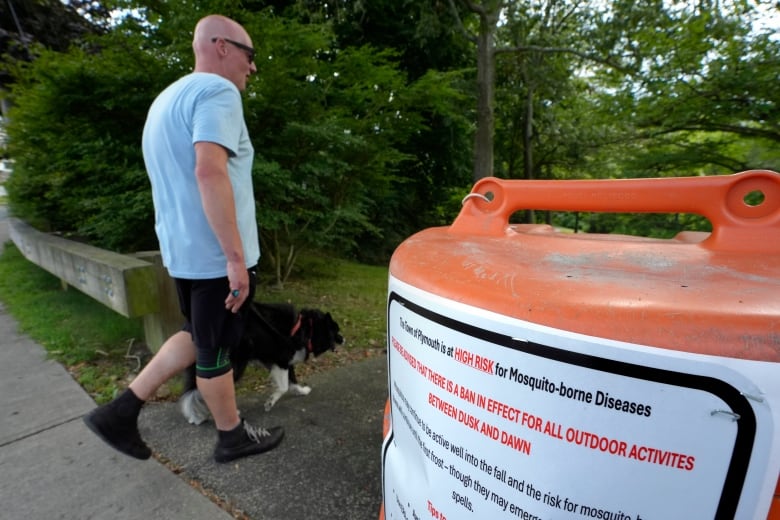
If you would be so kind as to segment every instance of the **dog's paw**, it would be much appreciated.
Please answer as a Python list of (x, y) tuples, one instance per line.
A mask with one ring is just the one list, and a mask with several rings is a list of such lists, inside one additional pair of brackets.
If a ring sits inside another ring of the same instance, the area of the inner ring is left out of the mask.
[(277, 393), (275, 392), (265, 401), (264, 406), (265, 412), (270, 411), (280, 398), (282, 394), (281, 393)]
[(199, 391), (195, 390), (190, 390), (183, 395), (179, 400), (180, 411), (190, 424), (198, 425), (209, 419), (211, 415)]
[(303, 385), (291, 384), (289, 387), (289, 392), (294, 395), (298, 395), (303, 396), (308, 395), (311, 391), (311, 387)]

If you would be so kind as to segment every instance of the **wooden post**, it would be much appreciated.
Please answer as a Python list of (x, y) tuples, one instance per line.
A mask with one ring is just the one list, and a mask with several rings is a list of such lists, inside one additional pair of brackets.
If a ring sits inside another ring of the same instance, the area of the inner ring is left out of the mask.
[(174, 282), (163, 265), (161, 255), (159, 251), (136, 252), (133, 256), (154, 265), (156, 270), (159, 302), (159, 308), (157, 312), (148, 314), (143, 317), (144, 321), (145, 342), (153, 352), (157, 352), (163, 343), (172, 335), (180, 330), (184, 322), (181, 312)]

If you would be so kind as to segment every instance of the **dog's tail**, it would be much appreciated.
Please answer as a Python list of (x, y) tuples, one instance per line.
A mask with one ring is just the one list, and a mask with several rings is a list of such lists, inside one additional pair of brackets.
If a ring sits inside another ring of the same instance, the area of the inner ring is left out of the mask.
[(179, 406), (181, 412), (190, 424), (198, 425), (209, 419), (211, 415), (203, 398), (197, 388), (184, 393), (179, 400)]

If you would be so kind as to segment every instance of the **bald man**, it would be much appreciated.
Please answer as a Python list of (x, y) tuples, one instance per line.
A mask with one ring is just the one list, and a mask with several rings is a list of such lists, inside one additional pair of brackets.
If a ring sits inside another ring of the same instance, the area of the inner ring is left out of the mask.
[(167, 87), (153, 102), (144, 128), (142, 146), (155, 209), (155, 227), (164, 264), (176, 285), (184, 323), (182, 330), (170, 337), (124, 392), (113, 401), (90, 412), (84, 419), (87, 426), (112, 447), (130, 456), (147, 460), (152, 453), (138, 432), (137, 419), (142, 406), (163, 383), (195, 362), (197, 385), (213, 417), (218, 433), (214, 456), (219, 463), (274, 449), (285, 435), (281, 427), (266, 429), (252, 426), (238, 416), (229, 353), (242, 337), (245, 317), (255, 293), (256, 267), (260, 255), (251, 172), (254, 152), (244, 120), (241, 95), (251, 74), (257, 72), (251, 38), (240, 24), (224, 16), (210, 15), (197, 22), (193, 38), (195, 70)]

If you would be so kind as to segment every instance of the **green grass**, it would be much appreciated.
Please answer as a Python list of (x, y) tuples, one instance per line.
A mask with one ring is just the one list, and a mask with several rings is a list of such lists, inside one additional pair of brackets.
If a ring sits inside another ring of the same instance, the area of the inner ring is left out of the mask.
[(385, 346), (386, 323), (386, 304), (388, 273), (387, 267), (370, 266), (321, 256), (308, 256), (300, 260), (296, 271), (304, 275), (289, 280), (281, 291), (268, 285), (258, 287), (255, 299), (264, 302), (276, 302), (283, 301), (294, 303), (298, 308), (313, 307), (320, 308), (331, 313), (338, 322), (351, 348), (373, 348)]
[[(44, 347), (51, 358), (61, 363), (98, 403), (106, 402), (127, 385), (143, 362), (149, 359), (143, 344), (143, 327), (141, 319), (127, 319), (73, 288), (63, 289), (59, 279), (25, 259), (14, 245), (10, 242), (5, 244), (0, 260), (0, 300), (18, 324), (20, 331)], [(331, 313), (339, 324), (347, 344), (337, 352), (322, 356), (298, 372), (304, 378), (313, 372), (381, 353), (385, 346), (385, 307), (388, 271), (386, 267), (367, 266), (336, 259), (312, 255), (301, 259), (296, 273), (281, 290), (269, 288), (263, 276), (255, 299), (266, 302), (291, 302), (299, 308), (315, 307)], [(265, 370), (248, 370), (237, 389), (239, 393), (262, 390), (268, 381)], [(160, 394), (160, 398), (177, 397), (177, 386), (175, 381)]]

